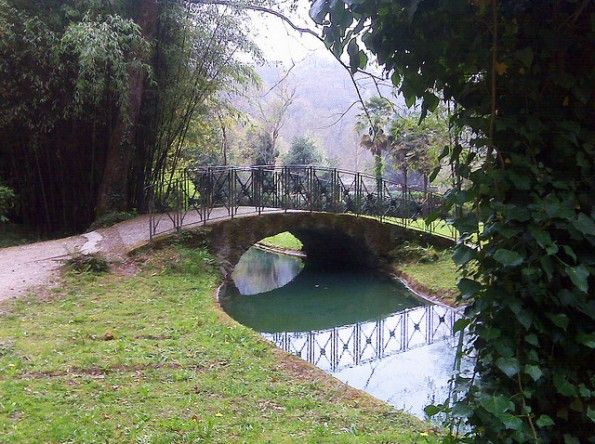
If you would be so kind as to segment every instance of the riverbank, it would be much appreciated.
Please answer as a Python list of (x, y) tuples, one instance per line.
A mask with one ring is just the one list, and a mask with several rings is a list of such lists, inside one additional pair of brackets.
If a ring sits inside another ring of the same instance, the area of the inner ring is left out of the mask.
[(429, 262), (421, 262), (415, 259), (411, 260), (394, 262), (391, 267), (391, 271), (408, 286), (417, 293), (432, 301), (445, 304), (453, 307), (457, 306), (456, 298), (458, 291), (456, 284), (459, 278), (459, 272), (455, 264), (452, 259), (450, 250), (438, 251), (436, 258)]
[(341, 383), (302, 361), (284, 354), (251, 330), (223, 317), (212, 297), (219, 280), (214, 259), (203, 249), (190, 250), (179, 246), (137, 254), (135, 260), (119, 266), (116, 273), (99, 275), (85, 274), (67, 274), (61, 287), (46, 301), (30, 298), (14, 301), (4, 307), (9, 312), (0, 318), (0, 434), (9, 442), (97, 442), (363, 442), (436, 442), (430, 426)]

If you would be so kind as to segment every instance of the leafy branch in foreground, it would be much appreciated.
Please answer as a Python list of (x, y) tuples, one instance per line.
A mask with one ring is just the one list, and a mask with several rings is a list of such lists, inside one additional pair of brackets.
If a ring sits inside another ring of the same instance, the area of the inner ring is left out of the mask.
[[(452, 427), (447, 442), (591, 442), (595, 418), (593, 399), (595, 374), (592, 361), (595, 344), (595, 306), (592, 297), (595, 267), (595, 230), (593, 200), (595, 194), (592, 97), (593, 74), (593, 3), (589, 1), (523, 0), (512, 2), (498, 0), (408, 1), (379, 2), (368, 0), (353, 2), (314, 1), (311, 15), (322, 25), (327, 46), (341, 49), (362, 42), (381, 62), (410, 106), (421, 100), (423, 117), (437, 108), (441, 99), (457, 104), (450, 123), (470, 135), (466, 144), (451, 144), (443, 152), (460, 180), (450, 195), (452, 204), (463, 205), (471, 211), (457, 215), (453, 223), (466, 241), (479, 232), (479, 249), (473, 249), (460, 242), (453, 257), (465, 274), (458, 284), (461, 299), (469, 304), (466, 310), (469, 333), (468, 351), (476, 355), (475, 376), (456, 379), (461, 396), (431, 410), (448, 412)], [(360, 59), (352, 61), (359, 68)]]

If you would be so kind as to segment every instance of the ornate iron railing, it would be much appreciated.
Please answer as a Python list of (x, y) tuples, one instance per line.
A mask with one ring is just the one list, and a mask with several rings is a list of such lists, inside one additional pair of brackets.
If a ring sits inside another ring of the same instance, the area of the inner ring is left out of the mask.
[(263, 333), (264, 337), (280, 348), (309, 362), (324, 370), (333, 372), (346, 368), (374, 361), (419, 347), (425, 346), (454, 336), (454, 323), (462, 317), (462, 311), (443, 306), (427, 305), (396, 313), (383, 319), (342, 326), (324, 330), (304, 332)]
[(346, 213), (377, 218), (383, 221), (455, 239), (457, 235), (456, 231), (442, 220), (427, 224), (422, 219), (431, 212), (441, 208), (444, 197), (438, 193), (409, 188), (395, 182), (358, 172), (315, 166), (269, 166), (235, 167), (224, 166), (184, 170), (150, 187), (148, 191), (150, 233), (151, 237), (197, 224), (205, 224), (209, 221), (234, 217), (245, 214), (287, 211), (300, 211)]

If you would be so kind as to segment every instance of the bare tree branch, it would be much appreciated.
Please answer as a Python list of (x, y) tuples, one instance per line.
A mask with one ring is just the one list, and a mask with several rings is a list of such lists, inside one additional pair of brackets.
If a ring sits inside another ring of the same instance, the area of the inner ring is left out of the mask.
[[(280, 19), (296, 31), (302, 34), (312, 35), (317, 39), (324, 44), (324, 39), (318, 33), (311, 29), (296, 25), (291, 19), (284, 14), (276, 10), (263, 6), (246, 3), (239, 3), (233, 0), (186, 0), (188, 3), (210, 5), (217, 5), (234, 7), (238, 9), (243, 9), (270, 14)], [(332, 54), (335, 58), (345, 69), (348, 73), (357, 95), (358, 99), (367, 118), (372, 126), (372, 120), (365, 103), (351, 67), (341, 60), (340, 55)], [(355, 71), (370, 77), (385, 80), (371, 73), (358, 69)]]

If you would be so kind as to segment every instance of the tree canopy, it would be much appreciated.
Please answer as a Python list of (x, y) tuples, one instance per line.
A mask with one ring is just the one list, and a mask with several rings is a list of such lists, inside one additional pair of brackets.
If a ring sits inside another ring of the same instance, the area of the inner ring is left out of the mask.
[(233, 11), (210, 5), (190, 5), (183, 1), (121, 0), (110, 2), (83, 0), (32, 2), (17, 0), (0, 0), (0, 146), (0, 175), (18, 195), (18, 220), (48, 233), (79, 231), (86, 228), (99, 214), (117, 210), (144, 209), (147, 185), (156, 178), (171, 175), (171, 171), (187, 164), (187, 134), (213, 134), (220, 121), (214, 116), (230, 114), (229, 97), (257, 80), (253, 70), (236, 56), (245, 53), (258, 60), (260, 53), (248, 37), (244, 20)]

